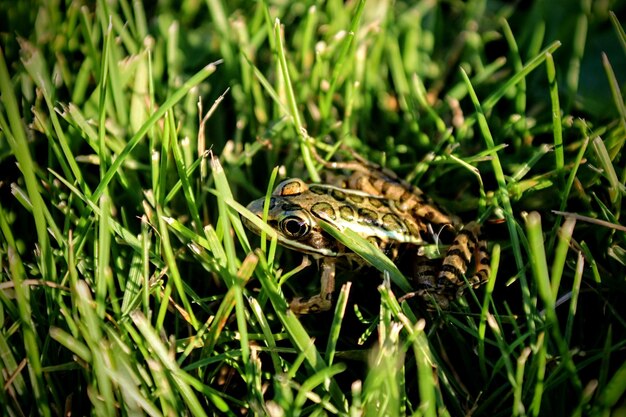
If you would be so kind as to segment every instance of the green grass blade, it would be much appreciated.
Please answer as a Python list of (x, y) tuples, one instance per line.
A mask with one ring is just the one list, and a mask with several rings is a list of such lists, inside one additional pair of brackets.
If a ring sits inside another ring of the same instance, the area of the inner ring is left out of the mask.
[(551, 53), (546, 53), (546, 67), (548, 82), (550, 86), (550, 96), (552, 108), (553, 139), (555, 156), (555, 167), (559, 175), (561, 181), (563, 181), (564, 171), (564, 155), (561, 117), (561, 111), (559, 99), (558, 85), (556, 77), (556, 72), (553, 57)]
[[(624, 99), (621, 93), (619, 84), (616, 77), (607, 55), (603, 52), (602, 57), (602, 62), (608, 79), (613, 100), (619, 116), (622, 129), (626, 132), (626, 107), (624, 103)], [(611, 153), (613, 156), (620, 153), (624, 143), (624, 140), (620, 140), (618, 144), (611, 149)]]
[(588, 28), (588, 14), (591, 2), (587, 0), (581, 0), (581, 6), (582, 6), (575, 25), (572, 45), (573, 49), (570, 59), (566, 76), (566, 84), (569, 96), (569, 103), (568, 107), (572, 105), (579, 86), (580, 71), (581, 63), (584, 54)]
[(545, 254), (542, 232), (540, 215), (536, 212), (532, 212), (526, 216), (526, 226), (528, 237), (531, 262), (531, 266), (540, 297), (544, 304), (547, 324), (551, 331), (552, 336), (563, 358), (564, 364), (570, 376), (571, 383), (574, 389), (578, 391), (582, 390), (582, 385), (578, 375), (577, 370), (570, 353), (567, 345), (561, 335), (559, 327), (559, 322), (555, 310), (555, 300), (551, 286)]
[(345, 69), (344, 65), (346, 64), (348, 53), (353, 45), (354, 39), (358, 30), (366, 1), (364, 0), (359, 0), (356, 5), (350, 28), (343, 40), (343, 44), (341, 50), (337, 59), (334, 63), (332, 74), (330, 80), (330, 85), (322, 103), (320, 111), (323, 118), (328, 118), (333, 98), (337, 87), (338, 81), (342, 73)]
[(554, 252), (554, 258), (550, 272), (551, 282), (551, 291), (555, 304), (559, 289), (570, 243), (576, 222), (575, 219), (570, 217), (566, 219), (558, 234), (559, 240)]
[[(536, 57), (527, 62), (521, 70), (517, 72), (506, 82), (482, 102), (482, 107), (485, 112), (489, 112), (507, 92), (511, 87), (517, 84), (531, 72), (546, 60), (546, 54), (553, 54), (561, 45), (561, 41), (555, 41), (542, 50)], [(468, 75), (464, 75), (465, 78)]]
[(52, 257), (52, 251), (48, 235), (44, 209), (46, 205), (41, 195), (39, 186), (35, 174), (35, 168), (28, 145), (26, 134), (24, 130), (19, 112), (19, 107), (13, 89), (4, 56), (4, 52), (0, 47), (0, 91), (2, 95), (3, 104), (10, 126), (11, 132), (5, 136), (8, 140), (10, 147), (18, 162), (20, 170), (26, 184), (26, 188), (33, 208), (33, 214), (41, 259), (41, 274), (44, 279), (56, 281), (56, 270)]
[(619, 203), (618, 199), (624, 194), (625, 187), (618, 178), (611, 158), (603, 141), (600, 137), (595, 137), (592, 141), (592, 147), (596, 155), (599, 164), (610, 185), (609, 190), (611, 201), (614, 205), (618, 205)]
[(192, 390), (192, 379), (188, 374), (181, 370), (176, 362), (171, 356), (167, 348), (160, 339), (155, 329), (150, 326), (150, 324), (140, 312), (134, 312), (131, 316), (134, 323), (155, 356), (165, 368), (169, 370), (176, 389), (182, 397), (192, 413), (199, 416), (207, 416), (196, 395)]
[(179, 101), (187, 95), (189, 91), (215, 72), (220, 61), (217, 61), (206, 66), (184, 83), (180, 88), (173, 92), (169, 98), (162, 104), (133, 136), (128, 143), (113, 162), (103, 177), (100, 183), (91, 197), (92, 202), (96, 201), (113, 178), (122, 164), (143, 138), (146, 133)]
[(98, 220), (99, 228), (98, 232), (97, 253), (96, 298), (96, 306), (97, 314), (103, 319), (107, 308), (107, 290), (115, 287), (112, 283), (113, 278), (110, 263), (111, 238), (109, 226), (110, 199), (106, 191), (100, 198), (99, 206), (101, 215)]
[[(311, 338), (293, 313), (289, 310), (287, 302), (281, 294), (276, 284), (263, 273), (260, 273), (259, 279), (273, 306), (275, 313), (287, 332), (291, 341), (298, 350), (303, 356), (303, 358), (314, 371), (322, 371), (326, 366), (325, 362), (315, 347), (311, 345)], [(331, 380), (329, 387), (329, 392), (336, 404), (341, 404), (343, 408), (345, 405), (345, 397), (341, 390), (335, 381)], [(257, 252), (261, 269), (267, 271), (268, 267), (261, 252)], [(342, 413), (346, 410), (340, 410)]]
[(517, 360), (516, 377), (515, 379), (516, 383), (514, 387), (514, 393), (513, 416), (525, 415), (525, 408), (522, 400), (524, 377), (524, 372), (526, 363), (531, 353), (531, 349), (528, 347), (526, 347), (518, 358)]
[(284, 45), (280, 22), (277, 18), (274, 24), (274, 35), (276, 46), (276, 51), (280, 66), (283, 83), (283, 87), (287, 96), (287, 102), (290, 116), (297, 134), (300, 140), (300, 147), (303, 159), (309, 175), (313, 182), (319, 182), (320, 178), (314, 166), (308, 146), (307, 141), (308, 138), (304, 127), (302, 123), (301, 118), (290, 77)]
[[(55, 103), (54, 85), (48, 75), (47, 65), (39, 49), (27, 41), (23, 40), (21, 44), (24, 55), (23, 62), (25, 68), (29, 74), (41, 91), (45, 100), (48, 111), (47, 115), (50, 119), (57, 137), (58, 143), (62, 151), (64, 157), (64, 161), (69, 167), (71, 171), (72, 179), (77, 181), (83, 192), (90, 194), (90, 190), (84, 179), (75, 157), (71, 149), (66, 135), (60, 123), (54, 107)], [(55, 139), (50, 138), (51, 142)], [(70, 173), (66, 172), (66, 175)]]
[(613, 375), (607, 384), (603, 389), (598, 399), (598, 403), (605, 413), (606, 412), (615, 406), (626, 391), (626, 362), (623, 362)]
[(410, 283), (398, 269), (396, 265), (374, 245), (352, 230), (347, 228), (340, 231), (333, 225), (324, 221), (320, 221), (320, 225), (323, 230), (339, 241), (364, 259), (370, 264), (383, 273), (389, 273), (391, 280), (405, 292), (411, 292), (412, 290)]
[(338, 341), (342, 323), (345, 316), (346, 308), (351, 285), (351, 281), (343, 285), (338, 295), (333, 318), (329, 331), (329, 335), (325, 352), (325, 357), (328, 364), (332, 366), (335, 356), (337, 343)]
[(52, 416), (48, 401), (48, 396), (42, 368), (39, 344), (35, 325), (32, 320), (32, 310), (29, 301), (31, 297), (28, 286), (24, 285), (25, 272), (20, 258), (15, 248), (9, 246), (8, 254), (9, 267), (14, 284), (15, 295), (20, 318), (25, 352), (28, 359), (28, 371), (30, 382), (38, 412), (43, 416)]
[(578, 297), (580, 293), (580, 288), (582, 280), (583, 274), (584, 262), (584, 258), (582, 252), (579, 252), (576, 267), (572, 288), (572, 293), (569, 311), (564, 334), (565, 339), (569, 344), (571, 341), (571, 337), (574, 326), (574, 320), (576, 315), (578, 303)]
[(613, 11), (610, 11), (609, 13), (611, 21), (615, 30), (617, 34), (617, 37), (619, 41), (624, 53), (626, 54), (626, 33), (620, 23), (619, 20)]
[[(500, 21), (503, 30), (504, 36), (508, 44), (513, 65), (513, 69), (517, 73), (523, 72), (523, 66), (518, 45), (514, 35), (506, 19), (502, 17)], [(525, 78), (521, 78), (517, 84), (515, 102), (515, 109), (518, 114), (522, 115), (526, 113), (526, 82)], [(520, 121), (525, 120), (522, 117)]]
[(544, 383), (546, 372), (546, 356), (547, 348), (544, 340), (545, 333), (539, 333), (537, 340), (536, 352), (537, 370), (537, 380), (533, 394), (533, 397), (529, 412), (530, 416), (540, 416), (542, 399), (544, 394)]
[[(528, 318), (531, 314), (531, 309), (530, 292), (525, 274), (525, 263), (522, 257), (520, 242), (514, 215), (507, 189), (507, 186), (502, 166), (497, 153), (492, 152), (492, 165), (495, 175), (498, 187), (498, 192), (497, 197), (503, 208), (515, 261), (518, 270), (518, 274), (522, 288), (522, 294), (524, 298), (524, 308)], [(483, 108), (488, 108), (487, 104), (483, 107), (480, 103), (465, 71), (460, 70), (466, 84), (476, 111), (478, 121), (482, 135), (488, 149), (493, 151), (495, 144), (489, 128)], [(534, 323), (530, 318), (527, 322), (533, 331)], [(555, 49), (558, 45), (553, 44)]]
[(491, 271), (485, 290), (485, 297), (482, 304), (479, 324), (477, 329), (478, 335), (478, 355), (481, 372), (485, 379), (487, 376), (487, 369), (486, 364), (487, 360), (485, 352), (486, 340), (485, 338), (487, 326), (487, 321), (489, 313), (489, 307), (498, 274), (498, 271), (500, 263), (500, 245), (495, 244), (491, 251), (491, 263), (490, 267)]

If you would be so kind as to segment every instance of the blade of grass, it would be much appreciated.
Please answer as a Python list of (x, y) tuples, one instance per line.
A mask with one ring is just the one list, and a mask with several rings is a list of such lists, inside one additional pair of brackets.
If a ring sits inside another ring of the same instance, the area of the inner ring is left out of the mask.
[(307, 143), (308, 135), (302, 123), (290, 77), (284, 45), (280, 21), (276, 19), (274, 25), (274, 36), (275, 40), (277, 57), (279, 61), (282, 78), (284, 84), (283, 86), (287, 95), (287, 102), (289, 110), (289, 114), (293, 123), (300, 142), (300, 148), (305, 166), (310, 177), (313, 182), (320, 182), (320, 178), (314, 166), (309, 148)]
[(333, 225), (320, 219), (319, 224), (323, 230), (360, 256), (377, 269), (384, 273), (388, 273), (392, 281), (401, 288), (402, 291), (411, 292), (412, 288), (408, 281), (393, 262), (374, 245), (349, 228), (340, 231)]
[(217, 191), (216, 193), (218, 206), (219, 220), (218, 227), (221, 223), (222, 241), (226, 254), (227, 266), (234, 276), (239, 266), (237, 260), (234, 243), (230, 229), (231, 223), (237, 237), (245, 252), (247, 253), (251, 252), (251, 248), (245, 233), (245, 229), (237, 212), (226, 203), (226, 199), (233, 200), (233, 196), (223, 169), (218, 159), (211, 157), (211, 167)]
[(333, 320), (330, 327), (325, 354), (326, 361), (330, 367), (333, 363), (342, 323), (345, 316), (347, 302), (352, 282), (348, 282), (342, 286), (342, 287), (337, 298)]
[(576, 315), (578, 302), (578, 297), (580, 293), (580, 285), (581, 285), (584, 268), (584, 259), (582, 252), (578, 252), (578, 256), (576, 266), (574, 278), (572, 286), (572, 293), (569, 311), (568, 312), (568, 316), (565, 328), (564, 336), (566, 341), (569, 345), (571, 341), (571, 337), (574, 324), (574, 320)]
[[(31, 388), (32, 388), (38, 412), (43, 416), (52, 416), (49, 406), (47, 391), (43, 373), (40, 352), (35, 324), (32, 320), (32, 311), (29, 300), (31, 299), (29, 288), (23, 284), (25, 273), (22, 262), (15, 247), (8, 247), (8, 258), (9, 268), (14, 285), (15, 295), (21, 322), (22, 336), (25, 352), (28, 359), (28, 370)], [(4, 62), (0, 62), (1, 67)]]
[(583, 416), (589, 403), (593, 398), (595, 393), (598, 386), (598, 380), (594, 379), (589, 381), (585, 387), (580, 398), (580, 400), (576, 407), (572, 413), (572, 417), (579, 417)]
[(267, 346), (269, 350), (269, 355), (272, 362), (275, 374), (279, 374), (284, 371), (281, 365), (281, 359), (277, 352), (276, 338), (275, 338), (265, 313), (261, 306), (255, 298), (248, 297), (247, 300), (251, 310), (255, 317), (264, 336), (263, 341)]
[(364, 403), (365, 415), (401, 415), (401, 405), (400, 401), (403, 384), (399, 378), (403, 377), (404, 357), (405, 353), (399, 335), (403, 326), (396, 322), (390, 326), (386, 326), (382, 319), (378, 328), (379, 337), (378, 343), (370, 353), (369, 358), (368, 374), (364, 384)]
[(220, 43), (220, 50), (230, 72), (231, 68), (234, 64), (236, 55), (230, 40), (232, 31), (229, 23), (226, 11), (226, 5), (220, 0), (206, 0), (206, 3), (212, 18), (213, 23), (222, 40)]
[[(501, 17), (500, 22), (501, 27), (509, 48), (509, 52), (514, 70), (517, 74), (523, 70), (523, 66), (518, 45), (514, 35), (507, 21), (504, 17)], [(517, 114), (522, 115), (526, 114), (526, 82), (525, 78), (521, 78), (517, 84), (515, 102), (515, 110)], [(518, 119), (522, 122), (527, 119), (523, 118)]]
[(592, 147), (597, 157), (598, 161), (603, 173), (609, 182), (610, 186), (608, 190), (611, 201), (613, 203), (615, 212), (619, 214), (621, 196), (624, 194), (625, 188), (618, 178), (612, 161), (604, 143), (600, 137), (596, 136), (592, 141)]
[[(503, 169), (498, 154), (492, 151), (492, 165), (495, 175), (498, 188), (497, 196), (502, 205), (511, 241), (511, 245), (522, 289), (522, 293), (524, 300), (524, 309), (531, 332), (534, 334), (535, 330), (534, 322), (531, 318), (531, 309), (532, 303), (530, 295), (530, 291), (525, 273), (525, 264), (522, 257), (521, 247), (514, 215), (508, 193)], [(474, 106), (476, 110), (476, 115), (485, 144), (488, 150), (492, 150), (496, 147), (489, 128), (483, 108), (488, 108), (481, 105), (465, 71), (461, 68), (461, 74), (464, 79)], [(555, 42), (554, 47), (558, 46)]]
[[(583, 142), (581, 147), (574, 161), (561, 196), (561, 201), (559, 209), (560, 213), (564, 211), (568, 201), (570, 194), (572, 188), (576, 179), (577, 173), (586, 151), (590, 139), (586, 137)], [(547, 246), (550, 251), (554, 246), (557, 235), (557, 231), (561, 224), (561, 219), (559, 218), (554, 224), (549, 242)]]
[(71, 173), (64, 171), (65, 175), (73, 180), (75, 179), (83, 192), (90, 196), (91, 192), (88, 185), (85, 181), (71, 149), (64, 131), (59, 122), (54, 106), (55, 102), (54, 85), (49, 77), (49, 72), (47, 68), (47, 64), (39, 49), (25, 40), (19, 39), (23, 56), (22, 61), (25, 68), (42, 93), (44, 99), (48, 110), (47, 117), (49, 117), (55, 132), (57, 136), (56, 141), (60, 147), (64, 158), (57, 154), (58, 159), (63, 161), (69, 166)]
[[(38, 247), (41, 254), (40, 261), (41, 275), (43, 279), (56, 282), (56, 269), (52, 257), (52, 250), (49, 240), (44, 208), (46, 204), (41, 196), (39, 186), (35, 174), (35, 167), (28, 146), (28, 142), (19, 112), (19, 108), (5, 61), (4, 52), (0, 47), (0, 89), (11, 132), (6, 134), (7, 141), (18, 162), (20, 170), (26, 184), (26, 188), (33, 208), (33, 216), (37, 235)], [(42, 410), (48, 415), (49, 411)]]
[(320, 112), (323, 119), (328, 119), (332, 100), (336, 90), (339, 78), (345, 69), (344, 67), (350, 50), (353, 44), (361, 19), (366, 1), (364, 0), (359, 0), (356, 6), (354, 14), (351, 23), (350, 28), (343, 41), (342, 48), (337, 59), (333, 64), (333, 69), (330, 81), (329, 88), (324, 97), (320, 108)]
[(556, 304), (556, 299), (558, 292), (569, 247), (576, 221), (573, 217), (568, 217), (563, 225), (559, 230), (558, 235), (559, 238), (557, 246), (554, 252), (554, 257), (550, 274), (551, 280), (551, 290), (554, 301)]
[(297, 415), (303, 412), (303, 406), (308, 398), (309, 399), (323, 406), (323, 408), (333, 414), (338, 414), (339, 410), (329, 401), (325, 401), (312, 391), (316, 388), (316, 387), (331, 379), (336, 375), (345, 371), (347, 365), (343, 363), (333, 365), (317, 372), (310, 377), (299, 387), (298, 392), (293, 401), (293, 405), (292, 405), (295, 415)]
[(516, 382), (514, 386), (514, 401), (512, 413), (512, 416), (525, 415), (525, 408), (522, 400), (524, 377), (524, 373), (525, 367), (527, 360), (531, 353), (530, 347), (525, 347), (520, 355), (517, 360), (516, 375), (515, 380)]
[(416, 359), (417, 365), (420, 399), (420, 404), (419, 409), (425, 417), (435, 417), (437, 414), (437, 390), (433, 367), (429, 352), (430, 348), (424, 330), (425, 320), (420, 320), (416, 325), (414, 331), (415, 337), (412, 338), (412, 345)]
[[(267, 223), (267, 220), (269, 212), (269, 203), (276, 179), (278, 172), (278, 167), (274, 167), (271, 173), (266, 192), (265, 198), (265, 202), (263, 208), (263, 215), (262, 219), (263, 223)], [(265, 231), (262, 228), (260, 238), (261, 236), (261, 250), (266, 253), (266, 242), (267, 240)], [(273, 263), (275, 251), (275, 244), (272, 249), (268, 255), (268, 261), (271, 265)]]
[[(501, 363), (505, 367), (506, 377), (511, 387), (515, 387), (515, 378), (513, 370), (513, 364), (510, 357), (511, 353), (509, 348), (502, 334), (502, 329), (495, 316), (488, 312), (487, 318), (487, 322), (493, 333), (501, 354), (498, 363)], [(498, 364), (493, 367), (497, 369)]]
[(111, 282), (113, 278), (110, 263), (111, 237), (109, 227), (110, 203), (110, 199), (106, 191), (100, 198), (99, 206), (101, 214), (98, 219), (98, 239), (96, 248), (93, 248), (97, 251), (96, 292), (96, 312), (101, 319), (104, 319), (108, 304), (107, 299), (107, 291), (109, 286), (114, 291), (114, 286)]
[[(521, 71), (516, 72), (510, 79), (501, 86), (482, 102), (482, 108), (487, 114), (509, 90), (513, 86), (517, 84), (542, 63), (545, 61), (547, 53), (553, 54), (561, 45), (561, 41), (555, 41), (542, 50), (537, 56), (524, 65)], [(464, 78), (468, 76), (462, 71), (465, 75)], [(472, 86), (470, 90), (474, 90)], [(466, 85), (469, 83), (466, 80)], [(467, 86), (470, 87), (471, 84)]]
[[(620, 86), (606, 53), (602, 53), (602, 61), (608, 80), (614, 103), (620, 118), (619, 118), (623, 131), (626, 131), (626, 108), (623, 97), (620, 90)], [(613, 160), (620, 153), (624, 143), (623, 137), (617, 144), (617, 146), (613, 146), (611, 150), (611, 156)], [(625, 173), (621, 178), (625, 178)]]
[(574, 30), (572, 46), (573, 50), (570, 56), (570, 61), (567, 66), (568, 70), (566, 76), (566, 84), (568, 92), (568, 105), (565, 107), (570, 108), (574, 103), (575, 97), (578, 90), (578, 86), (580, 78), (580, 69), (581, 63), (584, 53), (586, 43), (588, 27), (588, 16), (590, 14), (591, 0), (580, 0), (581, 10), (576, 21), (576, 25)]
[[(109, 16), (109, 24), (105, 26), (106, 17), (100, 16), (100, 21), (102, 25), (102, 30), (104, 41), (100, 72), (100, 77), (98, 81), (99, 94), (98, 111), (98, 150), (100, 177), (102, 179), (106, 173), (106, 169), (109, 164), (110, 157), (105, 139), (106, 133), (105, 121), (107, 116), (106, 103), (109, 91), (113, 89), (110, 85), (109, 70), (109, 63), (111, 52), (111, 45), (112, 29), (110, 21), (110, 16), (107, 12), (106, 16)], [(102, 193), (106, 195), (108, 187), (103, 187)], [(102, 7), (96, 8), (101, 11)]]
[(178, 393), (184, 400), (186, 405), (195, 416), (207, 416), (197, 397), (192, 390), (191, 382), (192, 378), (185, 372), (180, 367), (170, 354), (169, 350), (162, 342), (157, 332), (140, 312), (136, 311), (131, 314), (133, 322), (145, 340), (142, 342), (151, 348), (150, 349), (155, 358), (169, 371), (172, 380)]
[(570, 381), (574, 389), (579, 393), (582, 389), (582, 385), (577, 373), (576, 367), (567, 344), (561, 335), (558, 318), (555, 309), (555, 298), (553, 294), (548, 270), (543, 240), (540, 215), (536, 212), (531, 212), (525, 218), (528, 239), (529, 241), (529, 256), (531, 266), (540, 297), (544, 304), (546, 320), (546, 324), (549, 328), (555, 343), (563, 359), (564, 365), (570, 376)]
[(534, 388), (533, 397), (529, 412), (530, 416), (536, 416), (540, 415), (542, 399), (544, 392), (544, 380), (546, 372), (546, 357), (547, 349), (544, 340), (545, 333), (541, 332), (537, 338), (536, 346), (537, 380)]
[(88, 347), (91, 352), (92, 360), (89, 364), (93, 367), (93, 371), (91, 375), (94, 393), (92, 395), (93, 407), (98, 409), (99, 413), (114, 413), (115, 407), (115, 401), (112, 383), (105, 370), (111, 365), (107, 358), (107, 344), (103, 343), (103, 336), (101, 326), (102, 322), (93, 307), (94, 303), (90, 289), (84, 280), (79, 280), (72, 288), (72, 296), (73, 300), (77, 305), (80, 316), (78, 323), (82, 335)]
[(178, 89), (173, 92), (170, 96), (152, 115), (133, 136), (128, 143), (113, 162), (103, 177), (90, 199), (93, 203), (98, 199), (115, 175), (122, 164), (152, 126), (156, 124), (174, 105), (188, 94), (191, 89), (195, 87), (216, 71), (218, 64), (222, 62), (220, 60), (206, 66), (190, 78)]
[(181, 183), (184, 196), (187, 203), (187, 207), (192, 217), (194, 226), (196, 230), (200, 230), (202, 226), (202, 223), (193, 191), (191, 185), (190, 178), (186, 175), (188, 171), (181, 151), (177, 133), (175, 128), (176, 124), (174, 118), (173, 112), (169, 112), (167, 116), (170, 120), (171, 146), (173, 157)]
[(626, 34), (619, 21), (615, 13), (616, 12), (610, 11), (609, 14), (612, 23), (617, 35), (617, 37), (619, 41), (624, 53), (626, 54)]
[[(55, 242), (61, 247), (64, 243), (64, 238), (63, 233), (56, 224), (53, 216), (47, 206), (42, 207), (47, 224), (49, 232), (54, 239)], [(27, 192), (20, 188), (16, 183), (11, 183), (11, 193), (22, 206), (31, 213), (33, 212), (33, 206), (27, 193)], [(2, 122), (0, 122), (0, 126), (2, 126)]]
[[(183, 282), (169, 237), (169, 233), (167, 228), (167, 224), (160, 208), (157, 207), (158, 228), (161, 239), (161, 247), (167, 269), (167, 273), (169, 278), (168, 283), (168, 288), (171, 288), (170, 282), (173, 283), (182, 304), (184, 308), (190, 323), (196, 331), (199, 328), (200, 324), (196, 318), (187, 296)], [(165, 301), (170, 298), (168, 293), (167, 296)]]
[[(320, 354), (311, 343), (311, 338), (293, 313), (289, 310), (287, 302), (281, 294), (275, 282), (268, 276), (264, 273), (259, 273), (258, 277), (273, 306), (275, 313), (287, 332), (291, 341), (301, 354), (311, 368), (316, 372), (323, 370), (326, 365)], [(346, 404), (345, 396), (334, 379), (331, 379), (328, 391), (336, 404), (340, 404), (344, 408)], [(257, 251), (260, 266), (262, 271), (268, 271), (269, 269), (262, 252)], [(339, 412), (346, 412), (346, 409), (340, 409)]]
[(564, 172), (564, 155), (561, 118), (561, 113), (555, 67), (553, 57), (551, 53), (546, 53), (546, 65), (547, 77), (550, 89), (550, 96), (552, 107), (552, 116), (553, 138), (555, 157), (555, 168), (559, 176), (559, 180), (562, 184), (564, 181), (565, 170)]
[[(111, 218), (109, 218), (109, 227), (127, 244), (139, 252), (141, 252), (141, 244), (134, 234), (127, 229), (123, 227), (117, 222)], [(59, 174), (49, 168), (49, 172), (51, 173), (61, 182), (75, 195), (87, 204), (96, 216), (101, 216), (100, 206), (94, 203), (88, 198), (82, 194), (80, 190), (75, 187)]]
[[(245, 259), (237, 273), (236, 285), (234, 285), (235, 313), (240, 344), (241, 352), (241, 359), (243, 363), (245, 371), (244, 375), (244, 379), (248, 386), (248, 391), (252, 393), (258, 392), (255, 388), (255, 369), (250, 357), (251, 356), (247, 321), (248, 323), (248, 314), (244, 308), (243, 293), (243, 289), (253, 273), (258, 261), (257, 257), (252, 251)], [(257, 398), (263, 398), (261, 393)]]
[(500, 244), (495, 244), (491, 251), (490, 275), (486, 285), (485, 294), (481, 309), (480, 319), (477, 331), (478, 345), (478, 352), (479, 364), (483, 378), (487, 378), (487, 373), (485, 349), (485, 337), (487, 324), (487, 320), (489, 313), (489, 304), (492, 299), (492, 295), (495, 284), (500, 262)]
[(613, 409), (618, 402), (623, 396), (626, 391), (626, 362), (625, 360), (615, 372), (607, 384), (602, 391), (598, 399), (598, 402), (603, 412), (609, 412), (609, 410)]

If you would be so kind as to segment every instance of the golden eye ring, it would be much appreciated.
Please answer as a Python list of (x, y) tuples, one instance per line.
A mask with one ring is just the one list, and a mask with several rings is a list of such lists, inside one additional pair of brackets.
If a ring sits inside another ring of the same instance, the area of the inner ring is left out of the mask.
[(308, 233), (310, 229), (310, 225), (306, 220), (302, 218), (297, 216), (292, 215), (286, 217), (282, 220), (281, 220), (279, 225), (281, 230), (285, 236), (296, 239), (300, 238)]

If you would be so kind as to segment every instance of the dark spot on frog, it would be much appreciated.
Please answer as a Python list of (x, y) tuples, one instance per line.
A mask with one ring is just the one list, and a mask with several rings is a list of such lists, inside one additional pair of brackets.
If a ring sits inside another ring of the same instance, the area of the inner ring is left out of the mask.
[(346, 195), (344, 192), (335, 189), (331, 191), (331, 193), (332, 197), (338, 201), (345, 201), (346, 197)]
[(339, 211), (340, 217), (344, 220), (349, 221), (353, 221), (355, 216), (355, 210), (350, 206), (345, 205), (340, 207)]
[(382, 216), (382, 226), (388, 231), (400, 233), (406, 232), (406, 227), (398, 217), (393, 214), (389, 213)]
[(324, 202), (318, 202), (311, 207), (311, 212), (317, 217), (324, 220), (335, 220), (336, 217), (334, 208), (331, 204)]
[(358, 210), (359, 222), (364, 223), (368, 225), (378, 225), (378, 217), (376, 212), (372, 210), (364, 208), (359, 208)]

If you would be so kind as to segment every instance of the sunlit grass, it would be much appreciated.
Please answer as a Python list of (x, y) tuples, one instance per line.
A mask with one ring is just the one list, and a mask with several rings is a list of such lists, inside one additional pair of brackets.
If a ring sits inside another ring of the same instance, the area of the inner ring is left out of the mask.
[[(55, 4), (0, 6), (0, 19), (7, 24), (0, 35), (0, 383), (0, 401), (8, 415), (351, 415), (606, 415), (624, 410), (626, 318), (621, 311), (626, 254), (621, 214), (626, 168), (622, 156), (626, 127), (622, 73), (626, 46), (620, 7), (583, 0), (567, 11), (538, 1), (520, 8), (487, 2), (400, 2), (252, 3), (212, 0), (181, 5), (97, 2), (90, 8), (71, 1), (60, 11)], [(480, 220), (491, 248), (491, 281), (443, 309), (426, 305), (419, 297), (397, 301), (412, 289), (409, 277), (361, 236), (323, 223), (324, 230), (362, 257), (372, 268), (340, 267), (332, 310), (316, 316), (296, 316), (288, 307), (291, 298), (319, 292), (318, 265), (277, 246), (277, 233), (245, 209), (248, 202), (271, 192), (274, 183), (288, 176), (319, 182), (326, 174), (312, 153), (345, 159), (345, 146), (416, 184), (440, 205), (467, 221)], [(264, 232), (261, 242), (243, 227), (242, 215)]]

